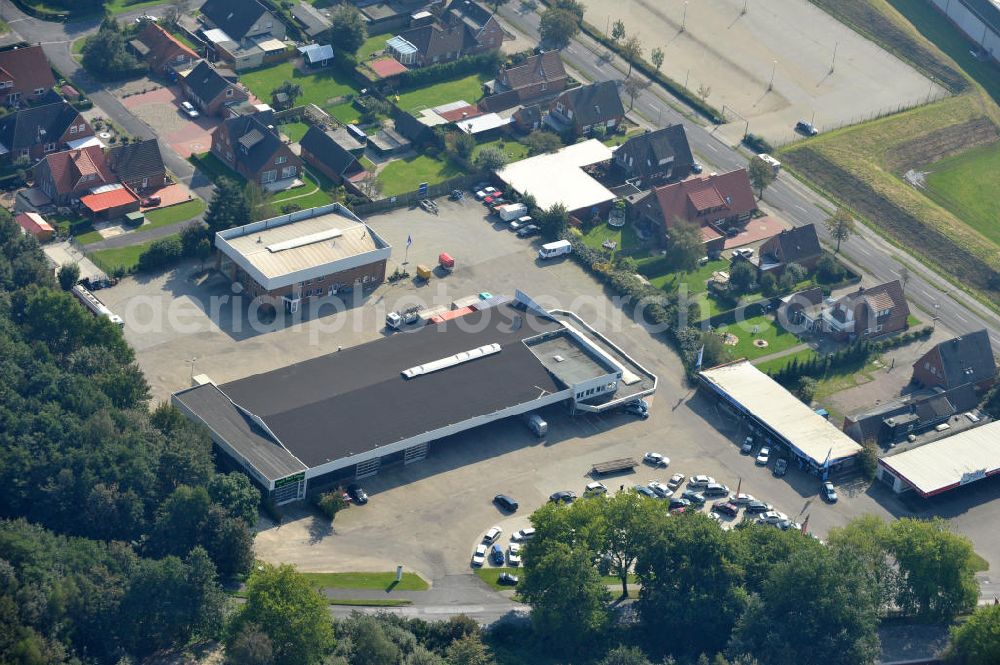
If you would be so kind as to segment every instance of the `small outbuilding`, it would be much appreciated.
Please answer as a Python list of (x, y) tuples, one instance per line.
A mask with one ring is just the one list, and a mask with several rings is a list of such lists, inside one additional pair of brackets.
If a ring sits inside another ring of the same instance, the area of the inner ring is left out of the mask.
[(15, 216), (15, 222), (21, 227), (23, 232), (36, 238), (40, 243), (49, 241), (53, 237), (55, 230), (42, 216), (34, 212), (22, 212)]

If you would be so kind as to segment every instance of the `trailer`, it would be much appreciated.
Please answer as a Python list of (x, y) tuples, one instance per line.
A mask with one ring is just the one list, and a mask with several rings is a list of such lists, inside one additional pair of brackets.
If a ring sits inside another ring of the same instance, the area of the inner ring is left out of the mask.
[(81, 285), (77, 283), (72, 289), (72, 293), (93, 315), (101, 317), (105, 317), (120, 328), (124, 328), (124, 323), (122, 318), (114, 313), (95, 296), (91, 292)]
[(634, 458), (621, 458), (600, 463), (594, 464), (591, 471), (594, 476), (601, 476), (616, 473), (632, 472), (639, 464)]
[(455, 261), (453, 257), (445, 252), (439, 254), (438, 260), (440, 267), (444, 270), (449, 273), (453, 271), (455, 266)]

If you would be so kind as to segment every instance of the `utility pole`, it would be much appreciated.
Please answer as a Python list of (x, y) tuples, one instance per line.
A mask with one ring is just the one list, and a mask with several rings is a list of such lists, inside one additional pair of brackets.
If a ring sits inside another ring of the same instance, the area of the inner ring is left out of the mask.
[(770, 79), (769, 84), (767, 90), (770, 91), (773, 89), (773, 84), (776, 68), (777, 60), (775, 59), (772, 63), (772, 70)]
[(686, 18), (688, 6), (688, 0), (685, 0), (684, 5), (683, 13), (681, 31), (682, 33), (686, 31)]
[(745, 15), (747, 13), (748, 5), (748, 0), (744, 0), (743, 8), (742, 8), (741, 12), (741, 16)]
[(690, 71), (690, 68), (688, 68), (686, 74), (685, 80), (684, 87), (687, 91), (688, 87), (688, 83)]
[(839, 45), (839, 41), (835, 43), (835, 47), (833, 51), (833, 55), (831, 63), (830, 71), (831, 75), (834, 72), (837, 52)]

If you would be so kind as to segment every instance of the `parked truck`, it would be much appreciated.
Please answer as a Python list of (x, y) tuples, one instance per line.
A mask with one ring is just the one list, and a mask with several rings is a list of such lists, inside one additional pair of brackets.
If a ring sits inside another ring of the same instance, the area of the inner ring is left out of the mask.
[(413, 306), (402, 310), (391, 312), (386, 315), (386, 327), (393, 330), (400, 330), (403, 326), (413, 324), (420, 320), (419, 312), (421, 308)]
[(122, 318), (114, 313), (95, 296), (91, 292), (81, 285), (77, 283), (72, 289), (72, 294), (92, 313), (97, 316), (106, 318), (120, 328), (124, 328), (124, 323)]
[(494, 210), (503, 222), (508, 222), (517, 219), (528, 214), (528, 210), (526, 205), (522, 203), (510, 203), (501, 205), (495, 207)]

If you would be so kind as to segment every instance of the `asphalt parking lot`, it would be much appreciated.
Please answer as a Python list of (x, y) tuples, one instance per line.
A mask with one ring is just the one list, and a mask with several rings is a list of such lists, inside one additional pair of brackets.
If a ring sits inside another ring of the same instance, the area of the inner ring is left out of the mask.
[[(439, 304), (482, 291), (510, 294), (518, 287), (547, 306), (572, 309), (660, 377), (648, 421), (620, 414), (571, 416), (560, 407), (543, 412), (551, 430), (539, 441), (520, 421), (500, 422), (432, 444), (430, 457), (418, 464), (388, 468), (363, 482), (372, 499), (367, 506), (351, 508), (338, 515), (332, 528), (303, 507), (290, 510), (281, 526), (266, 525), (257, 536), (256, 551), (264, 560), (290, 562), (312, 571), (376, 570), (402, 565), (432, 580), (469, 571), (473, 547), (488, 527), (498, 524), (509, 534), (528, 525), (528, 515), (555, 491), (569, 488), (581, 495), (593, 463), (655, 451), (671, 457), (670, 468), (657, 470), (643, 464), (633, 473), (604, 480), (610, 489), (669, 478), (672, 473), (705, 474), (767, 502), (799, 522), (810, 514), (809, 530), (824, 538), (829, 529), (865, 512), (883, 516), (925, 514), (929, 506), (896, 499), (886, 487), (838, 486), (841, 501), (831, 506), (818, 499), (819, 480), (795, 470), (779, 480), (738, 451), (744, 433), (683, 381), (682, 366), (670, 347), (630, 320), (595, 281), (570, 260), (538, 263), (534, 243), (517, 238), (509, 230), (485, 220), (483, 207), (471, 200), (455, 203), (441, 200), (437, 217), (419, 209), (394, 211), (367, 221), (394, 246), (392, 261), (402, 263), (407, 236), (414, 240), (406, 258), (411, 272), (417, 263), (435, 264), (438, 253), (447, 251), (456, 257), (456, 272), (419, 286), (409, 280), (381, 286), (346, 311), (335, 314), (331, 303), (307, 309), (301, 322), (287, 327), (283, 318), (264, 331), (234, 329), (232, 312), (223, 307), (213, 320), (206, 315), (209, 297), (232, 295), (228, 283), (215, 273), (196, 281), (198, 266), (192, 262), (158, 278), (131, 277), (101, 294), (108, 306), (125, 317), (125, 333), (159, 400), (188, 385), (192, 368), (222, 383), (384, 336), (384, 314), (412, 301)], [(932, 510), (955, 517), (955, 527), (975, 540), (977, 550), (995, 566), (1000, 565), (1000, 543), (993, 531), (1000, 483), (980, 483)], [(520, 511), (510, 516), (501, 514), (490, 501), (496, 493), (508, 493), (520, 502)], [(171, 316), (184, 325), (169, 325)]]

